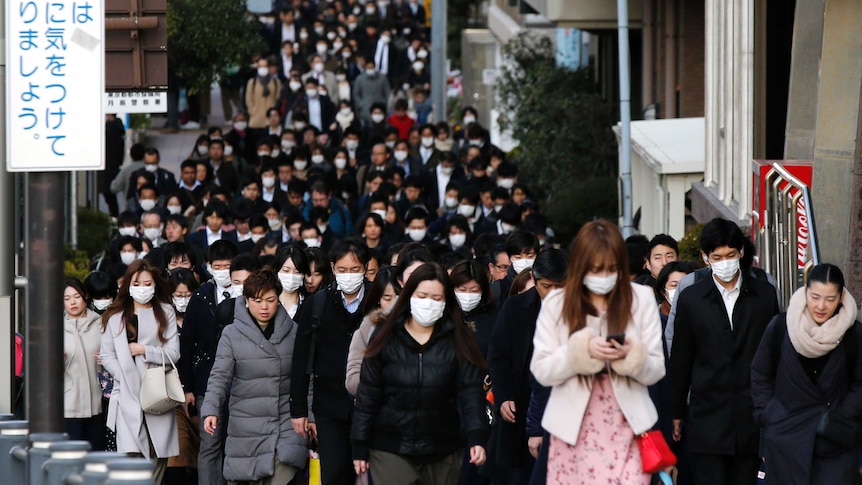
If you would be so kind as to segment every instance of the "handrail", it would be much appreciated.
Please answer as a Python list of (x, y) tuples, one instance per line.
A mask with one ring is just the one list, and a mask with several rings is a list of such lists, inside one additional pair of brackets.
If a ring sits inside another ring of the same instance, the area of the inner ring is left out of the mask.
[(763, 224), (758, 241), (763, 269), (775, 277), (782, 303), (786, 305), (795, 290), (804, 284), (804, 278), (811, 266), (821, 263), (810, 188), (781, 165), (774, 163), (766, 175), (764, 188), (766, 204), (761, 219)]

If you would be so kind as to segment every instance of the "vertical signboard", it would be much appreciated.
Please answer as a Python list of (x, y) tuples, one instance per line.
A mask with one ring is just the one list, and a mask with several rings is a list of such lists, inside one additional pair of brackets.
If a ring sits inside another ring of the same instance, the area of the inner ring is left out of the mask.
[(99, 170), (104, 168), (104, 117), (102, 107), (104, 87), (103, 0), (4, 0), (7, 4), (6, 46), (7, 62), (7, 170), (12, 171), (52, 171)]

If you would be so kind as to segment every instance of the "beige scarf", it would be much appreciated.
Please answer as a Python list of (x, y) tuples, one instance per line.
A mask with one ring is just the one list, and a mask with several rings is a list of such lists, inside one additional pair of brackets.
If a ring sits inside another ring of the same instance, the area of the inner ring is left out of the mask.
[(842, 298), (841, 306), (837, 313), (821, 325), (816, 324), (808, 311), (806, 303), (806, 287), (797, 290), (792, 296), (787, 309), (786, 319), (789, 338), (795, 350), (801, 355), (808, 358), (816, 358), (825, 355), (831, 351), (839, 344), (845, 333), (855, 322), (857, 311), (857, 305), (851, 294), (845, 288)]

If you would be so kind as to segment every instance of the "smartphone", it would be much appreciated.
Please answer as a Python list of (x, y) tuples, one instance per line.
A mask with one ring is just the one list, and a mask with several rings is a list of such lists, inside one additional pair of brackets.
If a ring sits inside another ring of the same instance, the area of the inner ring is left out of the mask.
[(618, 333), (616, 334), (612, 334), (607, 336), (606, 340), (609, 342), (613, 340), (620, 344), (620, 345), (624, 345), (625, 339), (625, 333)]

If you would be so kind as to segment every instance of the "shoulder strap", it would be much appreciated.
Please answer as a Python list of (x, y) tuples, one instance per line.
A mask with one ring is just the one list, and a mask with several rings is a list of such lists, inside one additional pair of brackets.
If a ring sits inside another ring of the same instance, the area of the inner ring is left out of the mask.
[(778, 318), (774, 327), (771, 344), (776, 362), (780, 358), (784, 337), (787, 333), (787, 325), (786, 318)]
[(311, 327), (309, 330), (311, 336), (308, 359), (306, 370), (307, 375), (313, 374), (314, 362), (316, 350), (317, 336), (321, 323), (322, 316), (325, 308), (326, 296), (326, 289), (324, 288), (312, 297), (312, 304)]

